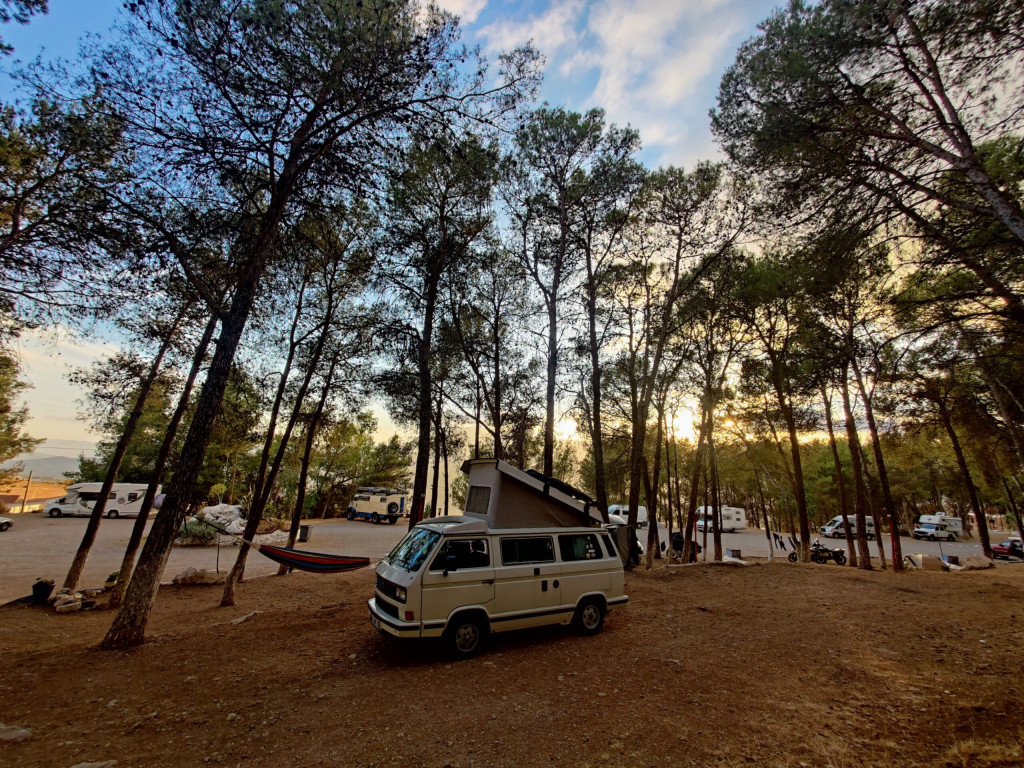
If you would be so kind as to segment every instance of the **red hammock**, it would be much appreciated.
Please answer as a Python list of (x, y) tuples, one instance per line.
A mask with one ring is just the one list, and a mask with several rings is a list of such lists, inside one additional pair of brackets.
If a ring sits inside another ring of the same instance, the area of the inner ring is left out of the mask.
[(290, 568), (317, 573), (333, 573), (363, 568), (370, 564), (370, 558), (340, 555), (333, 555), (262, 544), (255, 545), (260, 553), (272, 560)]

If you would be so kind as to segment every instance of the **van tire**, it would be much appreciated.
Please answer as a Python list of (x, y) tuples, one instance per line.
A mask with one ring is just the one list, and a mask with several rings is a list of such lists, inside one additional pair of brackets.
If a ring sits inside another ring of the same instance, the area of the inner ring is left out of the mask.
[(602, 628), (606, 611), (602, 602), (595, 598), (586, 598), (577, 607), (573, 621), (578, 631), (586, 635), (593, 635), (598, 633)]
[(393, 525), (397, 522), (398, 518), (399, 517), (395, 514), (388, 516), (388, 522)]
[(380, 515), (377, 513), (372, 513), (370, 519), (373, 524), (378, 524), (380, 521)]
[(949, 534), (947, 538), (948, 543), (949, 542), (954, 542), (957, 540), (956, 539), (955, 535), (951, 534)]
[(457, 659), (468, 659), (475, 655), (480, 649), (488, 630), (485, 619), (478, 613), (463, 613), (455, 617), (449, 622), (445, 632), (445, 640), (452, 655)]
[(929, 534), (928, 539), (928, 540), (933, 542), (936, 541), (936, 538), (934, 534)]
[(115, 519), (119, 517), (119, 512), (115, 509), (113, 509), (108, 511), (106, 515), (108, 519)]
[(795, 552), (790, 552), (787, 558), (790, 562), (797, 562), (798, 560), (798, 556), (796, 552), (794, 551)]
[(387, 513), (390, 515), (397, 515), (399, 510), (399, 505), (395, 502), (390, 502), (387, 507)]
[(352, 521), (355, 517), (355, 513), (354, 509), (350, 507), (347, 511), (345, 516), (347, 520)]
[(58, 518), (62, 516), (61, 510), (55, 508), (51, 508), (48, 513), (49, 517), (54, 518)]

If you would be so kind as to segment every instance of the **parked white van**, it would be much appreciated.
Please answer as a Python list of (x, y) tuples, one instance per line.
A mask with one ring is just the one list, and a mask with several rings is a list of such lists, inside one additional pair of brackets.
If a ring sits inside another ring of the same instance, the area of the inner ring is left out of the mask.
[[(608, 506), (608, 511), (609, 515), (616, 515), (627, 521), (629, 516), (629, 509), (628, 504), (614, 504)], [(637, 528), (645, 528), (648, 524), (648, 518), (646, 506), (638, 505)]]
[[(827, 523), (820, 528), (820, 533), (824, 536), (834, 538), (845, 538), (845, 529), (843, 523), (843, 516), (839, 515), (834, 517)], [(873, 517), (867, 516), (865, 522), (866, 534), (868, 539), (874, 539), (876, 534)], [(857, 533), (856, 515), (847, 515), (852, 535), (856, 537)]]
[(622, 562), (610, 532), (602, 524), (597, 508), (499, 460), (478, 459), (465, 462), (462, 469), (470, 475), (464, 515), (433, 518), (417, 524), (377, 567), (375, 597), (368, 601), (371, 624), (380, 631), (397, 637), (443, 637), (457, 658), (473, 656), (488, 633), (549, 624), (575, 624), (583, 633), (598, 633), (610, 608), (627, 603)]
[(385, 520), (394, 525), (399, 518), (405, 515), (406, 503), (404, 491), (386, 488), (368, 487), (356, 488), (356, 493), (346, 512), (346, 519), (351, 520), (358, 518), (368, 520), (377, 525)]
[[(75, 484), (68, 487), (66, 495), (48, 504), (44, 512), (51, 517), (61, 517), (90, 516), (102, 488), (101, 482)], [(107, 518), (137, 517), (141, 509), (141, 504), (147, 488), (147, 483), (114, 483), (110, 492), (104, 513)], [(157, 494), (161, 493), (158, 486)]]
[[(746, 526), (745, 512), (743, 508), (732, 507), (723, 505), (721, 508), (722, 532), (735, 532), (745, 530)], [(709, 531), (714, 531), (714, 518), (713, 507), (702, 507), (697, 507), (697, 521), (696, 526), (699, 531), (703, 531), (706, 526)]]
[(952, 516), (930, 515), (922, 515), (912, 533), (914, 539), (927, 539), (933, 541), (940, 539), (951, 541), (956, 541), (961, 537), (963, 532), (962, 522), (959, 517)]

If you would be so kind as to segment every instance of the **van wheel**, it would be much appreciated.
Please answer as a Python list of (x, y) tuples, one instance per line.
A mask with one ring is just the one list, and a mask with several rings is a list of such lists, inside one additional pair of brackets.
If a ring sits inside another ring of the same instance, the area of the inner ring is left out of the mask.
[(951, 542), (955, 542), (956, 541), (956, 537), (952, 534), (951, 534), (947, 537), (947, 541)]
[(355, 518), (355, 514), (354, 509), (350, 508), (347, 511), (345, 516), (347, 520), (351, 521)]
[(789, 553), (788, 558), (789, 562), (797, 562), (798, 560), (798, 556), (796, 552), (795, 551)]
[(397, 515), (399, 508), (398, 504), (395, 502), (390, 502), (387, 507), (387, 511), (389, 515)]
[(934, 542), (936, 539), (935, 535), (933, 534), (929, 534), (928, 539), (930, 541)]
[(370, 518), (372, 523), (377, 525), (380, 521), (380, 515), (377, 513), (373, 513)]
[(108, 511), (106, 516), (110, 519), (115, 519), (119, 517), (119, 512), (115, 509), (111, 509), (113, 510)]
[(584, 634), (589, 635), (593, 635), (599, 632), (602, 628), (605, 615), (605, 611), (603, 605), (595, 599), (589, 599), (584, 601), (578, 606), (574, 619), (575, 624), (578, 630)]
[(446, 633), (446, 639), (450, 650), (456, 659), (466, 659), (475, 655), (479, 650), (486, 632), (486, 628), (482, 619), (478, 615), (469, 614), (462, 616), (458, 616), (450, 623)]
[(398, 515), (389, 515), (388, 520), (389, 524), (393, 524), (392, 525), (396, 523), (398, 519)]
[(62, 514), (60, 510), (56, 508), (52, 508), (54, 509), (50, 509), (48, 513), (51, 518), (58, 518), (62, 516)]

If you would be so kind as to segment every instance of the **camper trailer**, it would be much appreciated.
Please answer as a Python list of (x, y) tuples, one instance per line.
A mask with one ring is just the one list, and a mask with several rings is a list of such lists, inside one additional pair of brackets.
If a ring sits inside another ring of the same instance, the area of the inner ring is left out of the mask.
[[(745, 510), (741, 508), (721, 506), (722, 532), (734, 532), (746, 530)], [(714, 530), (714, 512), (712, 507), (697, 507), (697, 529), (702, 532), (706, 528), (709, 532)]]
[(912, 533), (914, 539), (927, 539), (933, 541), (940, 539), (952, 542), (958, 540), (963, 534), (962, 522), (959, 517), (936, 515), (922, 515)]
[(393, 525), (399, 518), (405, 515), (405, 492), (393, 489), (372, 487), (357, 488), (352, 501), (346, 512), (346, 519), (351, 520), (357, 519), (368, 520), (375, 524), (386, 521)]
[(457, 658), (472, 656), (489, 633), (550, 624), (574, 624), (584, 633), (597, 633), (611, 607), (625, 604), (623, 564), (611, 531), (602, 525), (600, 511), (571, 487), (536, 473), (525, 473), (498, 459), (467, 460), (462, 467), (469, 476), (464, 515), (433, 518), (417, 524), (377, 567), (375, 595), (368, 603), (371, 624), (381, 632), (398, 637), (442, 637)]
[[(102, 482), (74, 484), (68, 487), (66, 495), (48, 504), (44, 512), (51, 517), (63, 517), (90, 516), (102, 489)], [(141, 504), (147, 488), (147, 483), (114, 483), (110, 492), (104, 513), (107, 518), (137, 517), (141, 509)], [(161, 491), (158, 486), (157, 495)]]
[[(840, 515), (833, 518), (820, 528), (820, 532), (823, 536), (833, 538), (845, 538), (845, 529), (843, 523), (843, 517)], [(870, 540), (874, 539), (876, 534), (874, 521), (871, 517), (867, 517), (865, 521), (866, 538)], [(853, 537), (857, 535), (857, 529), (856, 516), (852, 515), (847, 516)]]

